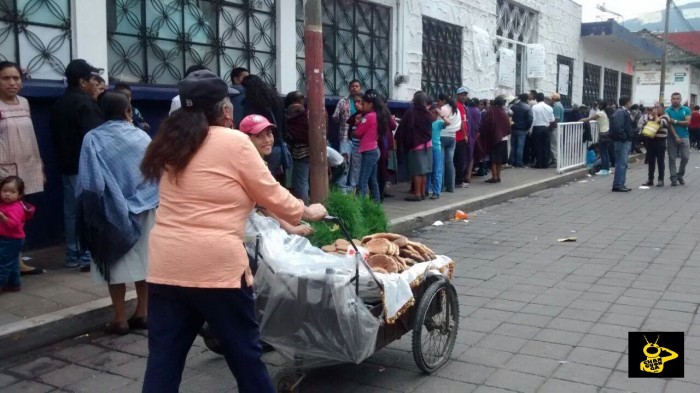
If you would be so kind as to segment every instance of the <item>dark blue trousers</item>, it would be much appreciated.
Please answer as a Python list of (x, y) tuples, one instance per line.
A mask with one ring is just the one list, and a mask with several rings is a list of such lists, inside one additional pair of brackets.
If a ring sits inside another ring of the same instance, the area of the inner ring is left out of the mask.
[(549, 128), (542, 126), (533, 127), (532, 133), (533, 145), (535, 160), (535, 168), (549, 168), (550, 152), (550, 143)]
[(21, 283), (20, 278), (20, 272), (19, 255), (25, 239), (17, 239), (4, 237), (0, 237), (0, 287), (20, 287)]
[(143, 389), (145, 393), (161, 392), (165, 393), (178, 392), (187, 355), (196, 336), (206, 321), (223, 348), (225, 358), (229, 367), (237, 381), (239, 393), (275, 393), (265, 364), (261, 359), (262, 349), (259, 338), (259, 327), (255, 317), (253, 293), (252, 288), (227, 289), (189, 288), (165, 285), (149, 284), (149, 295), (148, 302), (149, 354)]

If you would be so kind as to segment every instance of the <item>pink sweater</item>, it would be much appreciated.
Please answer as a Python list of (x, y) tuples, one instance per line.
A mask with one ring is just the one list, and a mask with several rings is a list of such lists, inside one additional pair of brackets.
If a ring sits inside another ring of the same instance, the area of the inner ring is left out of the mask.
[(372, 112), (365, 115), (357, 126), (354, 135), (361, 140), (358, 151), (360, 153), (371, 151), (378, 148), (377, 117), (375, 112)]
[(20, 201), (9, 203), (4, 203), (0, 204), (0, 213), (3, 213), (7, 217), (7, 222), (0, 221), (0, 237), (3, 237), (15, 239), (24, 239), (25, 237), (24, 226), (25, 222), (33, 217), (34, 212), (34, 208), (32, 205), (24, 203)]
[(150, 233), (149, 246), (148, 282), (175, 286), (203, 288), (239, 288), (244, 274), (248, 285), (252, 284), (248, 258), (243, 244), (244, 232), (247, 218), (257, 203), (266, 207), (279, 218), (294, 224), (299, 223), (304, 207), (303, 202), (294, 197), (275, 180), (247, 135), (238, 131), (220, 127), (211, 127), (207, 138), (176, 182), (165, 173), (160, 180), (160, 204), (156, 212), (155, 225)]

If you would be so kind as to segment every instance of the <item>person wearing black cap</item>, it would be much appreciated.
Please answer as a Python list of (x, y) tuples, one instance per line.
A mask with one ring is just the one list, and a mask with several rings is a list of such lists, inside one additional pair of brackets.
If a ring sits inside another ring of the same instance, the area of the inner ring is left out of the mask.
[[(176, 95), (171, 101), (171, 107), (170, 105), (169, 115), (181, 107), (181, 102), (180, 95)], [(187, 76), (196, 71), (207, 70), (205, 66), (199, 64), (195, 64), (190, 66), (186, 69), (184, 77), (186, 78)]]
[(295, 198), (275, 180), (249, 137), (241, 132), (228, 128), (233, 122), (233, 112), (227, 84), (209, 70), (194, 71), (178, 85), (182, 106), (164, 121), (146, 153), (140, 168), (146, 180), (160, 180), (160, 202), (149, 241), (148, 298), (149, 355), (142, 392), (177, 392), (189, 349), (205, 321), (221, 344), (227, 363), (236, 379), (239, 392), (274, 392), (266, 366), (261, 360), (260, 334), (254, 308), (251, 270), (243, 242), (246, 221), (255, 204), (265, 206), (272, 214), (292, 224), (298, 224), (301, 219), (320, 220), (326, 216), (327, 210), (320, 204), (307, 205)]
[(53, 106), (50, 115), (50, 126), (53, 142), (57, 148), (59, 167), (63, 183), (64, 221), (66, 241), (66, 249), (65, 263), (67, 267), (79, 267), (82, 272), (89, 272), (91, 256), (88, 252), (80, 252), (77, 247), (75, 233), (75, 214), (76, 204), (75, 191), (76, 187), (80, 152), (84, 135), (104, 122), (99, 108), (93, 98), (97, 94), (98, 85), (97, 78), (102, 71), (92, 66), (83, 59), (74, 59), (66, 66), (65, 75), (68, 85), (64, 95), (59, 98)]

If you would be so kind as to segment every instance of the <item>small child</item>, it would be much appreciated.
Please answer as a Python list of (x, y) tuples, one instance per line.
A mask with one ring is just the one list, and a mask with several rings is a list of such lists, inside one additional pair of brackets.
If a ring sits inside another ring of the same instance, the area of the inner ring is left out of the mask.
[[(147, 123), (138, 109), (132, 105), (133, 124), (144, 131), (148, 132), (151, 128), (149, 124)], [(127, 96), (130, 103), (132, 98), (132, 93), (130, 88), (127, 84), (121, 83), (117, 83), (114, 87), (114, 91), (121, 93)]]
[(25, 239), (24, 226), (25, 222), (33, 216), (34, 207), (22, 201), (25, 186), (23, 180), (17, 176), (9, 176), (0, 181), (0, 287), (3, 292), (17, 292), (21, 290), (19, 255)]
[(593, 175), (600, 169), (601, 165), (601, 161), (599, 155), (598, 156), (599, 147), (598, 143), (593, 143), (587, 148), (586, 159), (586, 167), (589, 171), (589, 174)]
[(441, 116), (439, 107), (434, 103), (431, 107), (431, 112), (436, 120), (432, 124), (432, 143), (433, 163), (432, 172), (427, 175), (426, 188), (426, 194), (430, 194), (429, 199), (439, 199), (443, 183), (443, 167), (441, 147), (440, 134), (443, 129), (449, 124), (449, 120), (445, 117)]

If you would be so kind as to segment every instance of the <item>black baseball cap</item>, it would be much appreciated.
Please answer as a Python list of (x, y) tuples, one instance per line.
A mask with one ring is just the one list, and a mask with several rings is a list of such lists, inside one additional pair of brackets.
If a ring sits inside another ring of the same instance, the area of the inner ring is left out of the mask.
[[(65, 71), (65, 76), (68, 81), (69, 85), (76, 84), (78, 80), (83, 79), (88, 79), (94, 76), (100, 76), (104, 70), (99, 68), (94, 67), (87, 62), (86, 60), (82, 59), (74, 59), (66, 66)], [(74, 83), (70, 83), (73, 81)]]
[(198, 109), (207, 108), (219, 102), (229, 95), (229, 88), (226, 82), (209, 70), (199, 70), (191, 73), (185, 78), (179, 82), (178, 86), (181, 104), (183, 109)]

